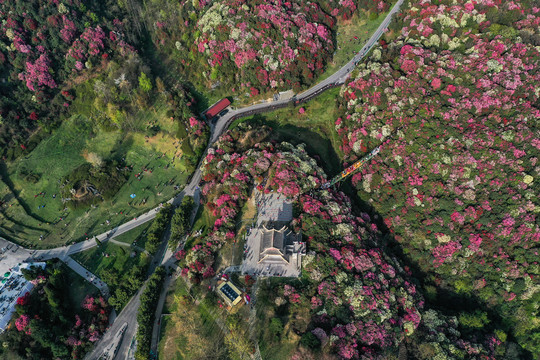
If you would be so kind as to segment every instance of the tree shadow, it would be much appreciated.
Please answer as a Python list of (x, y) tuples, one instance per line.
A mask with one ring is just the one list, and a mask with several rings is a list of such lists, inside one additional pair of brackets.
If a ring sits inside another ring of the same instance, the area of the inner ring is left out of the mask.
[(13, 197), (14, 197), (24, 210), (27, 216), (31, 217), (37, 221), (46, 223), (46, 220), (38, 216), (30, 210), (30, 207), (19, 197), (14, 185), (10, 178), (7, 168), (4, 162), (0, 160), (0, 176), (2, 180), (6, 185), (10, 191)]
[(125, 156), (134, 143), (133, 134), (129, 134), (123, 137), (120, 141), (118, 141), (110, 151), (108, 159), (117, 161), (117, 162), (124, 165), (124, 160)]
[(317, 132), (305, 127), (301, 127), (289, 124), (284, 125), (280, 124), (276, 121), (268, 119), (265, 115), (255, 115), (244, 121), (254, 125), (267, 125), (273, 130), (268, 140), (279, 142), (288, 142), (296, 146), (304, 143), (306, 151), (310, 154), (314, 154), (319, 166), (322, 168), (329, 177), (335, 176), (341, 172), (340, 161), (333, 161), (339, 157), (334, 149), (330, 140)]

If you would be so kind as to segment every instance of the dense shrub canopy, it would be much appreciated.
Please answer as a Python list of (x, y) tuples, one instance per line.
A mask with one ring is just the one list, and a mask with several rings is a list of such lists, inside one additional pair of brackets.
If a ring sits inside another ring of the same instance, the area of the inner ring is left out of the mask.
[[(286, 2), (274, 0), (268, 1), (222, 0), (216, 1), (184, 2), (179, 8), (167, 15), (161, 12), (152, 19), (154, 25), (153, 36), (158, 47), (171, 53), (172, 57), (179, 60), (181, 70), (187, 77), (207, 86), (227, 86), (237, 95), (240, 91), (251, 96), (270, 90), (297, 89), (313, 83), (324, 70), (336, 50), (335, 33), (338, 18), (348, 19), (358, 10), (375, 15), (389, 9), (389, 1), (379, 1), (315, 1), (295, 0)], [(172, 9), (177, 5), (167, 5)], [(196, 72), (192, 71), (193, 67), (197, 68)]]
[[(264, 293), (270, 298), (260, 299), (268, 304), (276, 303), (276, 311), (289, 314), (291, 328), (302, 337), (301, 345), (314, 348), (322, 347), (344, 359), (377, 358), (396, 354), (399, 345), (407, 338), (411, 356), (432, 351), (441, 355), (475, 359), (489, 359), (506, 350), (491, 328), (484, 328), (490, 321), (484, 312), (463, 312), (459, 318), (434, 309), (427, 308), (410, 269), (384, 249), (384, 233), (369, 214), (353, 211), (351, 201), (343, 194), (332, 190), (309, 192), (325, 181), (325, 173), (301, 146), (265, 141), (269, 128), (256, 128), (243, 123), (235, 129), (224, 134), (209, 152), (204, 162), (202, 193), (205, 197), (209, 211), (216, 219), (213, 233), (186, 252), (176, 254), (184, 267), (183, 274), (196, 283), (212, 276), (216, 253), (221, 246), (235, 237), (235, 219), (254, 187), (265, 193), (274, 191), (285, 195), (294, 201), (297, 214), (291, 225), (307, 241), (309, 252), (304, 258), (302, 280), (291, 285), (275, 282), (275, 288)], [(293, 355), (293, 359), (309, 358), (301, 351)], [(309, 308), (308, 321), (304, 319)]]
[(0, 5), (0, 132), (0, 148), (6, 151), (7, 145), (28, 147), (25, 144), (28, 134), (39, 125), (49, 128), (59, 120), (59, 115), (68, 109), (73, 96), (67, 89), (63, 89), (67, 82), (73, 81), (90, 69), (106, 62), (117, 53), (124, 55), (132, 49), (123, 39), (121, 21), (114, 18), (110, 11), (116, 7), (97, 3), (83, 2), (79, 0), (67, 2), (54, 2), (42, 0), (23, 1), (3, 1)]
[(540, 19), (540, 9), (529, 2), (447, 2), (412, 1), (399, 22), (401, 33), (390, 44), (375, 49), (366, 63), (361, 64), (341, 93), (344, 113), (335, 123), (347, 161), (355, 160), (380, 143), (399, 126), (403, 127), (366, 169), (352, 178), (361, 197), (370, 202), (383, 217), (389, 229), (423, 271), (435, 274), (433, 281), (437, 284), (449, 284), (459, 293), (478, 296), (516, 325), (512, 330), (524, 347), (538, 354), (538, 316), (534, 304), (538, 302), (538, 244), (540, 237), (537, 215), (540, 143), (539, 139), (540, 97), (539, 50), (534, 45)]

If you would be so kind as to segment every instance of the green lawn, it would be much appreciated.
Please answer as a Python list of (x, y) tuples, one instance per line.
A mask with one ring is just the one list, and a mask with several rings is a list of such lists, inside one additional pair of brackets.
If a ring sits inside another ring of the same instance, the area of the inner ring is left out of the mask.
[(83, 265), (86, 269), (100, 277), (102, 277), (105, 271), (114, 269), (120, 274), (127, 274), (133, 266), (143, 266), (149, 263), (150, 259), (146, 254), (138, 252), (132, 257), (133, 250), (129, 248), (111, 243), (106, 243), (98, 247), (95, 247), (85, 251), (72, 255), (75, 260)]
[(114, 237), (114, 240), (122, 242), (128, 244), (134, 244), (143, 248), (144, 248), (144, 245), (146, 237), (146, 232), (152, 223), (150, 220), (149, 222), (128, 231), (118, 236)]
[(185, 247), (186, 249), (190, 249), (194, 245), (203, 240), (208, 233), (213, 229), (214, 223), (216, 219), (209, 213), (205, 206), (199, 206), (194, 222), (191, 232), (192, 235), (201, 230), (202, 232), (200, 236), (192, 236), (187, 239)]
[[(175, 129), (171, 121), (168, 122), (158, 110), (162, 132), (147, 140), (142, 133), (116, 131), (108, 132), (92, 129), (87, 119), (83, 116), (76, 116), (64, 122), (54, 134), (39, 144), (28, 156), (21, 158), (5, 167), (0, 167), (0, 172), (3, 176), (0, 186), (0, 199), (7, 204), (0, 216), (0, 235), (26, 246), (53, 247), (84, 239), (104, 232), (133, 218), (169, 199), (176, 193), (173, 186), (185, 184), (188, 175), (181, 160), (171, 158), (177, 151), (174, 138), (167, 132)], [(64, 209), (60, 194), (61, 179), (77, 167), (86, 162), (85, 155), (93, 152), (105, 159), (125, 159), (126, 165), (134, 165), (127, 181), (110, 201), (101, 202), (95, 208), (77, 209)], [(29, 173), (35, 176), (34, 181), (29, 181)], [(132, 193), (137, 194), (135, 199), (129, 198)], [(134, 175), (140, 172), (142, 176), (138, 178)], [(43, 241), (39, 240), (43, 234)]]

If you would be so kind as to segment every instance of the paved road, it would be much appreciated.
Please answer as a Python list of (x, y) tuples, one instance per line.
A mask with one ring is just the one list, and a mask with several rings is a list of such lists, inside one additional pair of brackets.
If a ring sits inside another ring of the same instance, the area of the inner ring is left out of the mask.
[[(140, 296), (143, 290), (146, 286), (146, 281), (142, 288), (136, 293), (128, 304), (122, 310), (111, 326), (94, 348), (85, 358), (88, 360), (97, 360), (102, 353), (115, 341), (115, 336), (121, 328), (123, 324), (127, 322), (128, 326), (125, 331), (117, 352), (115, 359), (127, 359), (130, 351), (130, 346), (136, 333), (137, 326), (137, 322), (136, 318), (138, 309), (140, 305)], [(150, 275), (158, 265), (162, 265), (166, 267), (173, 266), (175, 261), (174, 254), (168, 247), (168, 239), (170, 236), (170, 226), (163, 237), (161, 246), (154, 258), (155, 260), (151, 265), (149, 272)], [(200, 171), (193, 176), (191, 181), (179, 195), (170, 201), (176, 205), (179, 205), (185, 195), (194, 196), (195, 202), (198, 203), (199, 197), (198, 184), (200, 181)], [(165, 281), (168, 287), (168, 280)]]
[(230, 124), (234, 120), (241, 117), (249, 116), (253, 114), (272, 111), (278, 108), (286, 107), (290, 102), (294, 101), (299, 104), (307, 101), (329, 88), (338, 86), (343, 84), (354, 69), (356, 64), (377, 44), (380, 38), (390, 24), (393, 15), (399, 11), (404, 0), (398, 0), (394, 6), (380, 25), (361, 50), (345, 65), (335, 73), (307, 90), (297, 95), (291, 99), (287, 99), (270, 102), (265, 102), (249, 106), (241, 109), (231, 110), (217, 121), (211, 140), (212, 143), (216, 141), (222, 133)]
[[(167, 296), (169, 285), (180, 275), (177, 271), (174, 275), (175, 276), (167, 277), (164, 282), (156, 308), (151, 343), (151, 350), (155, 353), (157, 353), (157, 349), (159, 338), (159, 331), (160, 327), (158, 323), (160, 322), (162, 310)], [(175, 251), (173, 251), (168, 248), (162, 260), (162, 264), (165, 268), (169, 268), (172, 270), (177, 270), (176, 261), (175, 257), (173, 255), (178, 250), (184, 249), (185, 244), (185, 240), (188, 240), (186, 235)], [(194, 197), (195, 206), (190, 217), (190, 225), (193, 225), (199, 207), (200, 193), (196, 188), (194, 193), (188, 195)], [(163, 241), (168, 241), (170, 234), (167, 235)]]

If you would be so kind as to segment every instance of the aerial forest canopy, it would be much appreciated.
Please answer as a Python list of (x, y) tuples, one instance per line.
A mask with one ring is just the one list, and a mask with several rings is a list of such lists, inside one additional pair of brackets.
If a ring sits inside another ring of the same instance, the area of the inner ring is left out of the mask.
[[(273, 0), (265, 1), (220, 0), (216, 1), (184, 1), (178, 10), (175, 2), (151, 1), (148, 5), (153, 10), (147, 15), (153, 27), (152, 37), (158, 50), (168, 55), (190, 81), (205, 87), (226, 86), (234, 95), (247, 93), (253, 96), (271, 91), (303, 88), (315, 83), (332, 59), (336, 46), (337, 19), (350, 19), (357, 11), (375, 16), (389, 10), (390, 2), (384, 0), (376, 1), (311, 1), (297, 0), (285, 2)], [(172, 11), (162, 11), (167, 7)]]
[[(27, 276), (35, 290), (19, 297), (9, 329), (0, 335), (0, 357), (80, 359), (107, 330), (111, 306), (118, 312), (138, 302), (130, 300), (149, 278), (138, 317), (137, 359), (150, 358), (154, 322), (163, 321), (163, 347), (176, 347), (186, 360), (215, 349), (225, 358), (238, 359), (261, 353), (266, 360), (471, 359), (540, 359), (540, 227), (538, 222), (540, 177), (540, 0), (404, 0), (388, 26), (380, 25), (396, 1), (385, 0), (0, 0), (0, 236), (29, 249), (48, 248), (47, 254), (67, 254), (111, 289), (108, 301), (88, 283), (78, 291), (77, 276), (56, 260)], [(277, 262), (263, 262), (264, 226), (275, 224), (287, 206), (286, 227), (297, 240), (281, 247), (297, 260), (294, 274), (269, 270)], [(154, 319), (155, 303), (171, 283), (175, 286), (167, 302), (171, 317)], [(326, 187), (330, 178), (361, 159), (367, 160), (352, 176)], [(219, 281), (237, 283), (236, 309), (228, 303), (235, 289), (221, 297), (215, 286)], [(373, 45), (362, 59), (334, 75), (368, 42)], [(224, 98), (228, 106), (203, 119), (204, 110)], [(90, 248), (75, 254), (64, 249), (83, 239)], [(313, 90), (309, 102), (299, 93), (329, 78)], [(274, 102), (286, 92), (299, 102)], [(167, 266), (174, 263), (181, 278), (175, 279)], [(245, 258), (260, 256), (251, 271)]]
[(88, 1), (83, 2), (79, 0), (64, 2), (41, 0), (31, 1), (4, 1), (0, 5), (0, 146), (2, 155), (11, 158), (18, 152), (38, 143), (39, 137), (27, 142), (29, 136), (39, 127), (50, 129), (56, 126), (68, 112), (74, 95), (70, 88), (74, 84), (80, 82), (91, 69), (104, 66), (109, 60), (118, 56), (124, 56), (134, 49), (124, 41), (123, 22), (113, 16), (118, 7), (110, 2)]
[[(511, 332), (523, 347), (536, 354), (540, 354), (538, 316), (538, 261), (540, 234), (538, 223), (538, 197), (540, 142), (538, 123), (540, 116), (539, 29), (540, 9), (535, 1), (504, 2), (498, 1), (410, 1), (409, 6), (391, 27), (397, 33), (393, 40), (373, 50), (368, 61), (361, 63), (341, 91), (342, 115), (334, 122), (347, 162), (353, 162), (386, 138), (395, 129), (402, 126), (397, 138), (387, 144), (378, 157), (352, 179), (360, 197), (373, 206), (410, 260), (417, 264), (432, 285), (452, 290), (464, 296), (477, 297), (486, 307), (499, 313), (511, 326)], [(434, 286), (432, 296), (438, 298)]]

